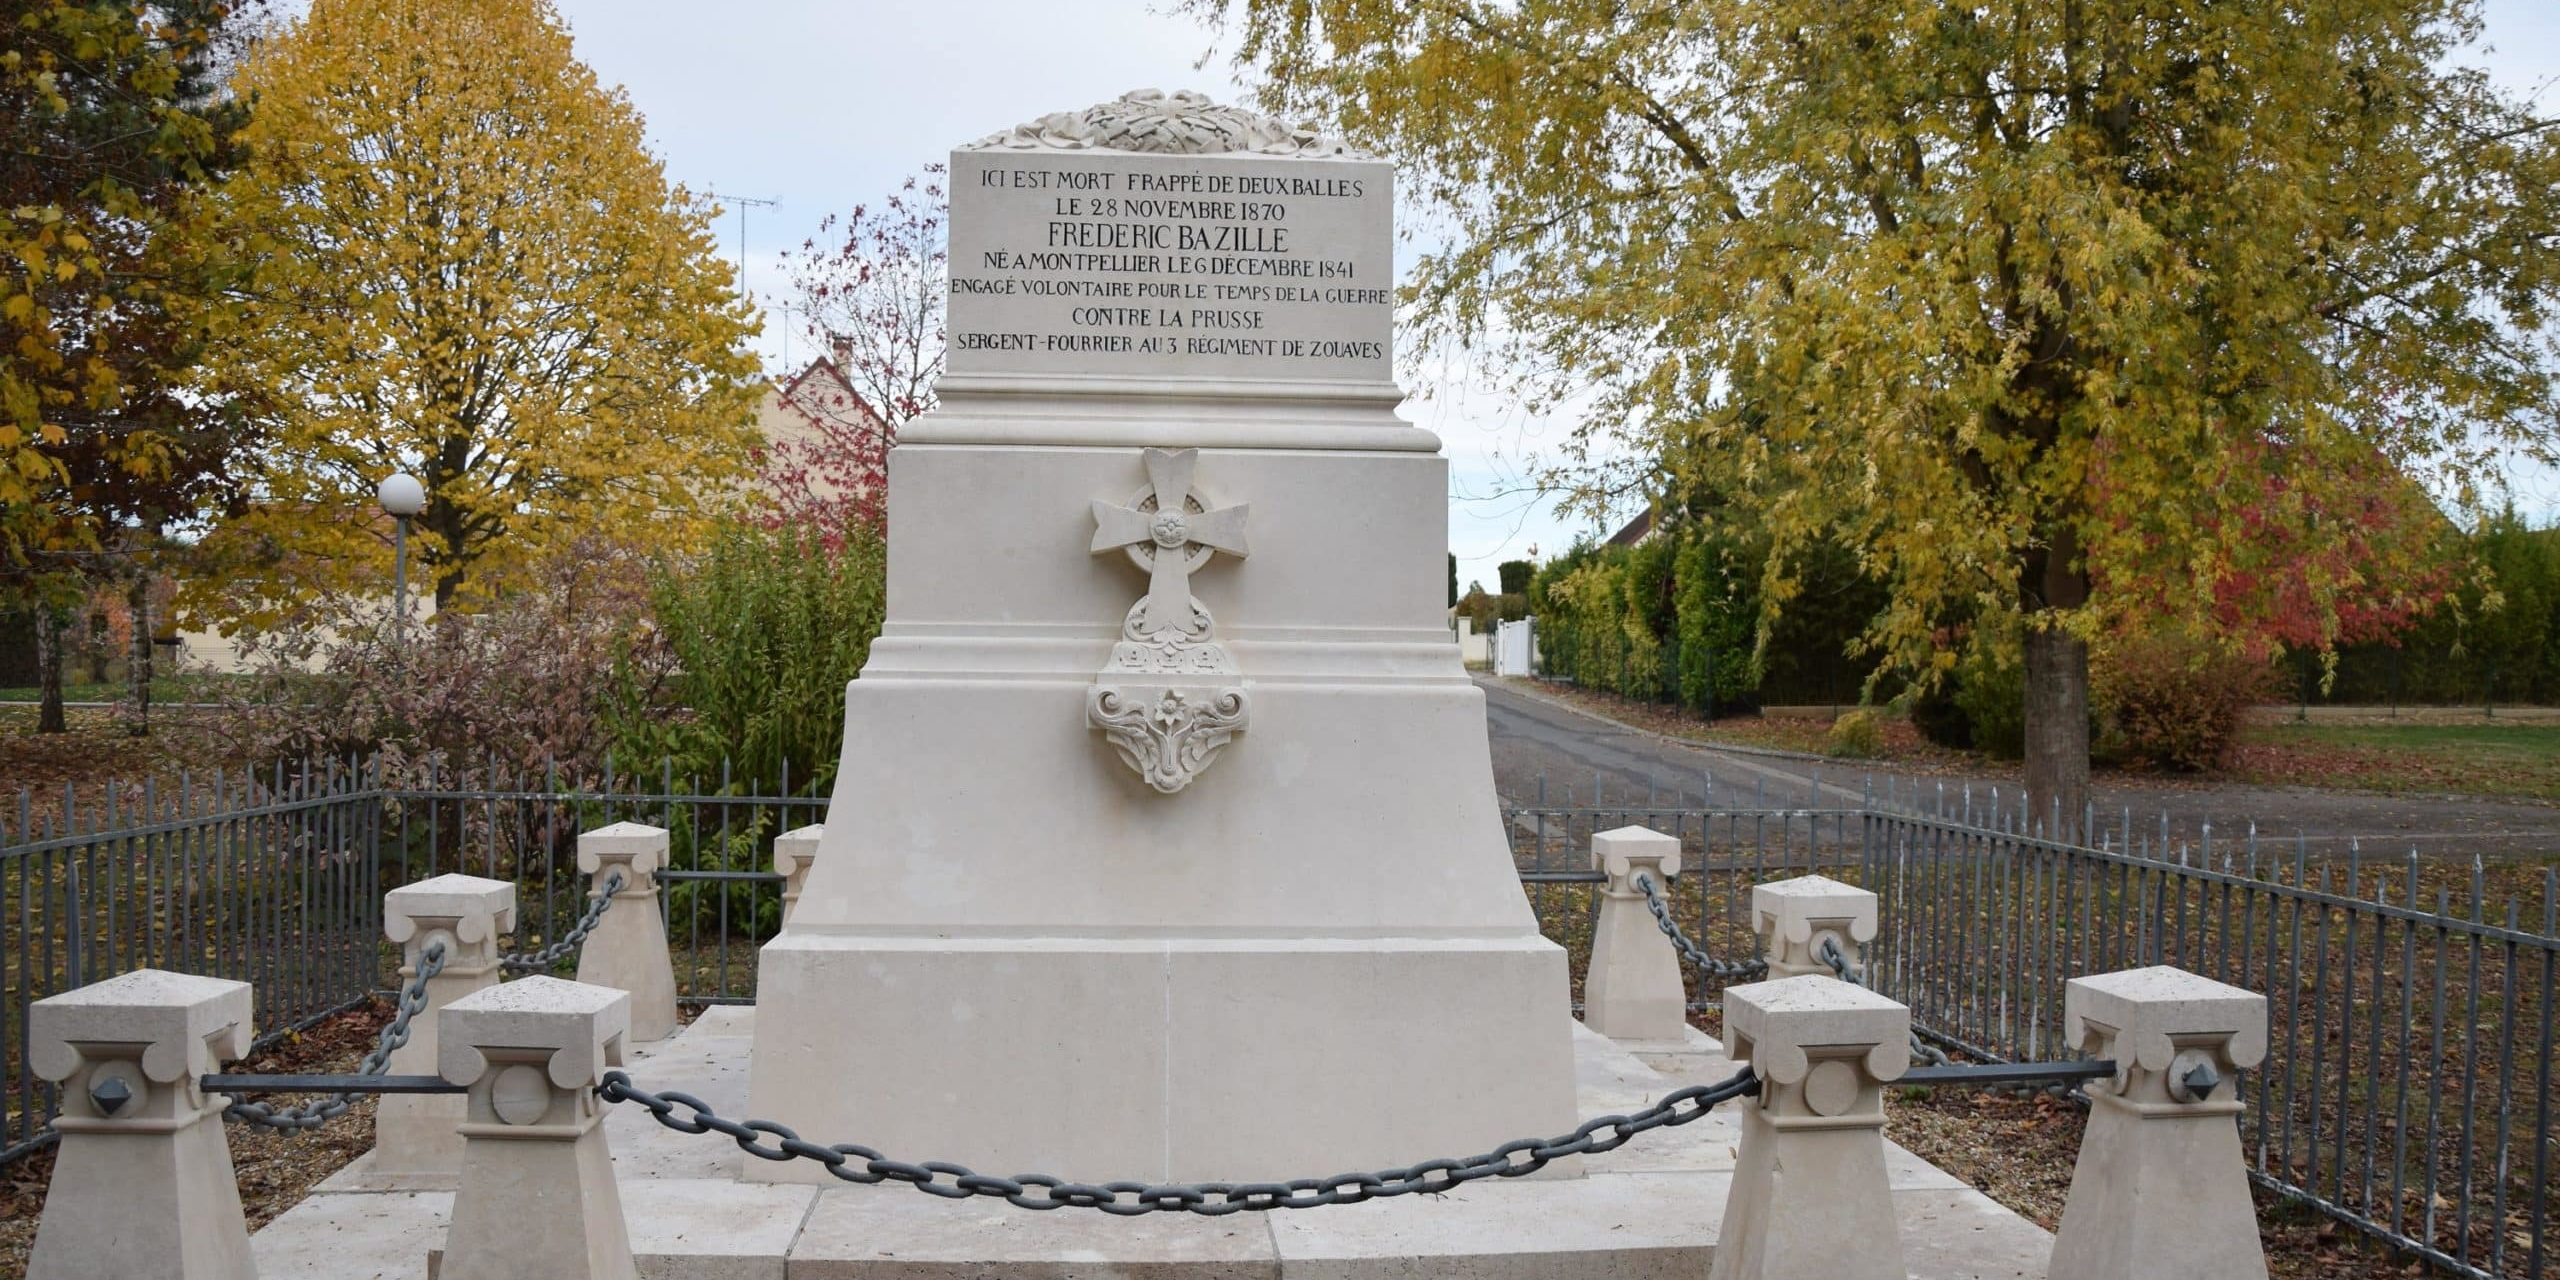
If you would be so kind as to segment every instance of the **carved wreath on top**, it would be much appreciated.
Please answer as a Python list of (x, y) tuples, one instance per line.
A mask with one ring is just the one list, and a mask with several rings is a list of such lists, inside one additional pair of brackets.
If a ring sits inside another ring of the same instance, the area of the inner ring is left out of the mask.
[(1166, 154), (1247, 153), (1296, 156), (1355, 156), (1359, 154), (1339, 140), (1323, 136), (1310, 125), (1295, 125), (1238, 107), (1220, 105), (1199, 91), (1142, 89), (1080, 111), (1053, 113), (978, 141), (976, 147), (1019, 149), (1107, 149)]

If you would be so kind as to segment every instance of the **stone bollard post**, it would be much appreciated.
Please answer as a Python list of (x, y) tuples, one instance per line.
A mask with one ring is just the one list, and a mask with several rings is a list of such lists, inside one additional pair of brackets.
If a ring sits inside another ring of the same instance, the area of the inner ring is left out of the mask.
[(2116, 1076), (2087, 1084), (2092, 1107), (2048, 1271), (2057, 1280), (2263, 1280), (2268, 1274), (2246, 1175), (2237, 1118), (2243, 1112), (2234, 1073), (2261, 1064), (2268, 1051), (2267, 1007), (2264, 996), (2168, 966), (2072, 979), (2066, 989), (2064, 1038), (2079, 1054), (2116, 1061)]
[(1584, 1023), (1594, 1031), (1619, 1041), (1678, 1042), (1687, 1034), (1686, 996), (1678, 953), (1661, 931), (1634, 879), (1642, 874), (1668, 902), (1672, 878), (1679, 873), (1681, 848), (1678, 839), (1637, 825), (1595, 834), (1591, 852), (1592, 866), (1609, 877), (1602, 889), (1584, 995)]
[(439, 1014), (439, 1065), (446, 1080), (468, 1086), (466, 1117), (459, 1128), (465, 1153), (439, 1273), (441, 1280), (630, 1280), (637, 1276), (595, 1088), (627, 1032), (632, 1002), (628, 992), (537, 976), (483, 989), (456, 1001)]
[(1864, 974), (1864, 946), (1877, 936), (1879, 924), (1878, 898), (1872, 892), (1817, 874), (1754, 886), (1752, 892), (1753, 929), (1760, 939), (1771, 979), (1810, 975), (1837, 978), (1838, 973), (1821, 956), (1825, 940), (1835, 945), (1848, 962), (1853, 973)]
[(778, 835), (775, 840), (773, 854), (775, 872), (786, 877), (782, 895), (782, 920), (787, 926), (804, 887), (809, 871), (817, 857), (824, 834), (824, 824), (810, 824)]
[(229, 1098), (199, 1091), (197, 1078), (246, 1053), (251, 1042), (252, 988), (243, 982), (143, 969), (41, 1000), (29, 1007), (29, 1063), (40, 1078), (61, 1085), (60, 1145), (27, 1271), (29, 1280), (75, 1280), (112, 1275), (122, 1280), (253, 1280), (256, 1272), (221, 1113)]
[(620, 989), (630, 994), (629, 1039), (636, 1044), (662, 1039), (678, 1029), (676, 994), (656, 872), (667, 864), (670, 842), (666, 829), (621, 821), (578, 836), (578, 868), (592, 877), (591, 897), (602, 892), (607, 878), (618, 869), (624, 876), (623, 886), (581, 949), (576, 975), (578, 982)]
[[(456, 1000), (501, 981), (499, 942), (516, 924), (516, 886), (510, 882), (449, 873), (391, 890), (384, 897), (384, 933), (404, 950), (400, 976), (403, 989), (414, 979), (426, 950), (441, 944), (444, 966), (426, 985), (427, 1006), (412, 1022), (409, 1041), (391, 1055), (386, 1069), (392, 1074), (436, 1074), (438, 1011)], [(370, 1173), (426, 1176), (441, 1184), (461, 1168), (462, 1140), (456, 1127), (464, 1117), (464, 1101), (459, 1095), (390, 1094), (380, 1098)]]
[(1906, 1273), (1885, 1167), (1883, 1087), (1908, 1070), (1909, 1010), (1867, 989), (1826, 976), (1806, 975), (1731, 987), (1724, 991), (1726, 1041), (1733, 1059), (1751, 1065), (1763, 1087), (1744, 1112), (1737, 1164), (1709, 1280), (1904, 1280)]

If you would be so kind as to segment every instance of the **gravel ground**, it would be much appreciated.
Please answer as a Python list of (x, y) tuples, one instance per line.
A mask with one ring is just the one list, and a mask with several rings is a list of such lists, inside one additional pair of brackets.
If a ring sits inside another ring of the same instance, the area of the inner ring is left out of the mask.
[[(1984, 1192), (1994, 1200), (2049, 1229), (2058, 1228), (2086, 1118), (2080, 1106), (2045, 1094), (2020, 1097), (1973, 1090), (1909, 1089), (1894, 1098), (1888, 1108), (1889, 1137)], [(2423, 1262), (2398, 1256), (2349, 1229), (2259, 1191), (2257, 1198), (2260, 1229), (2273, 1280), (2380, 1280), (2427, 1275)]]

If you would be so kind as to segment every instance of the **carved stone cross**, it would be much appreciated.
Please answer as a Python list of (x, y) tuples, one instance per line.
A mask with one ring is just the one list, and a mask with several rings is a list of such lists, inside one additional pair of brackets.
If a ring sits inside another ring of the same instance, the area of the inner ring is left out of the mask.
[(1251, 694), (1232, 657), (1214, 635), (1214, 619), (1189, 592), (1189, 576), (1220, 552), (1244, 558), (1247, 504), (1211, 509), (1191, 492), (1199, 451), (1147, 448), (1142, 456), (1151, 489), (1125, 506), (1095, 500), (1090, 504), (1096, 523), (1091, 552), (1123, 551), (1151, 576), (1147, 595), (1130, 607), (1108, 661), (1087, 693), (1087, 718), (1124, 762), (1157, 791), (1168, 794), (1180, 791), (1202, 774), (1249, 724)]
[(1150, 633), (1186, 627), (1192, 614), (1188, 577), (1220, 551), (1243, 559), (1247, 554), (1245, 530), (1250, 504), (1197, 510), (1190, 489), (1198, 460), (1198, 449), (1169, 450), (1148, 447), (1142, 455), (1154, 499), (1154, 509), (1092, 501), (1097, 528), (1090, 547), (1094, 554), (1125, 547), (1134, 562), (1151, 574), (1139, 630)]

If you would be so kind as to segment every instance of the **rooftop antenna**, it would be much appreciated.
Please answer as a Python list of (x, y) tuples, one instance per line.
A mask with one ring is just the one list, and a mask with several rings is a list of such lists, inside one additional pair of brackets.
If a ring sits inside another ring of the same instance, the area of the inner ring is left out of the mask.
[(779, 200), (727, 195), (715, 191), (705, 193), (717, 200), (732, 202), (738, 207), (739, 231), (738, 287), (742, 297), (749, 296), (746, 281), (746, 232), (747, 212), (749, 207), (773, 208), (779, 205)]
[(790, 357), (791, 327), (790, 317), (795, 313), (808, 314), (805, 310), (786, 301), (774, 304), (783, 317), (782, 332), (782, 360), (784, 377), (789, 377), (793, 371)]

